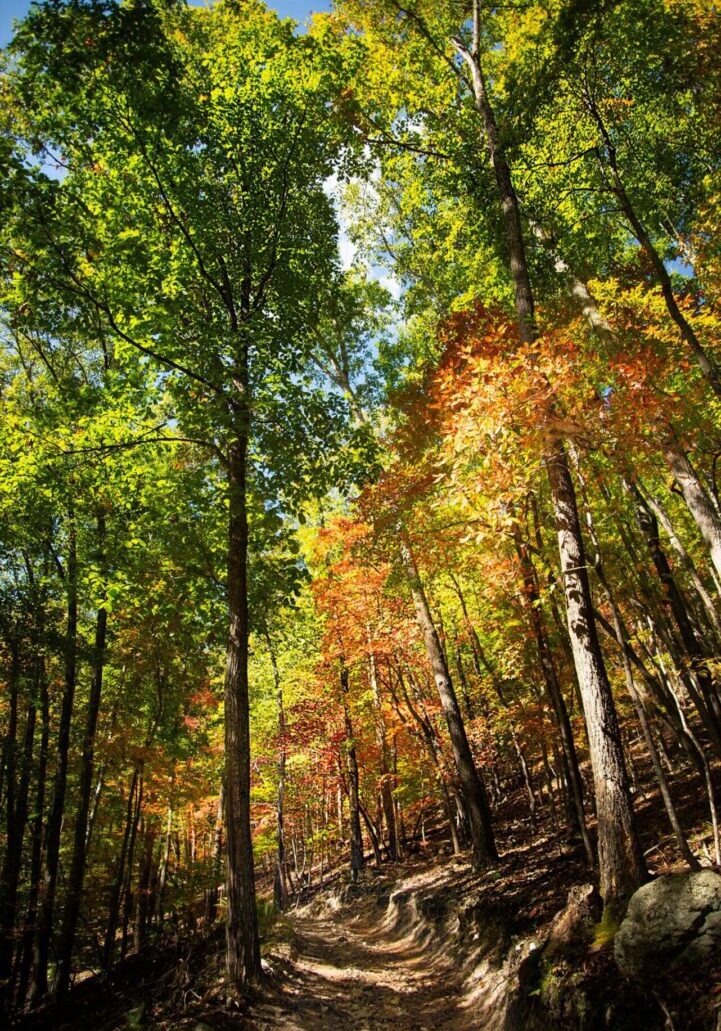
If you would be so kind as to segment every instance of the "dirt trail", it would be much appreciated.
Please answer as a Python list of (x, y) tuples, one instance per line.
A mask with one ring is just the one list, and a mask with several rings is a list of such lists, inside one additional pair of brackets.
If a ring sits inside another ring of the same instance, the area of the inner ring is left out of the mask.
[(462, 1009), (463, 990), (460, 976), (451, 963), (439, 959), (409, 937), (396, 939), (383, 927), (381, 911), (377, 920), (367, 914), (352, 920), (341, 914), (319, 916), (301, 915), (289, 918), (294, 935), (291, 956), (269, 954), (270, 983), (261, 993), (253, 1008), (253, 1017), (248, 1026), (260, 1029), (283, 1029), (303, 1031), (373, 1031), (393, 1028), (397, 1031), (434, 1031), (439, 1028), (455, 1031), (474, 1027), (469, 1014)]

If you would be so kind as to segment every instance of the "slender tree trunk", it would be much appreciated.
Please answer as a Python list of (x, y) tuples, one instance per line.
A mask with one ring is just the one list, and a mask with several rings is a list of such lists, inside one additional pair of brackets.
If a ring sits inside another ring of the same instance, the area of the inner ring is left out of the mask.
[[(10, 638), (7, 643), (10, 654), (10, 667), (8, 673), (7, 691), (9, 698), (7, 722), (8, 729), (3, 741), (2, 762), (0, 769), (0, 805), (4, 800), (8, 825), (13, 820), (15, 802), (18, 716), (20, 663), (19, 648), (15, 640)], [(3, 784), (7, 785), (3, 799)], [(7, 831), (9, 837), (11, 829), (9, 825)]]
[[(206, 915), (208, 923), (212, 923), (215, 919), (217, 914), (219, 885), (221, 876), (225, 794), (224, 784), (221, 780), (215, 821), (212, 838), (211, 869), (212, 884), (207, 894)], [(167, 858), (168, 850), (166, 845), (163, 851), (163, 856), (161, 860), (159, 882), (165, 879), (164, 872), (167, 867)]]
[[(635, 577), (640, 589), (640, 595), (637, 602), (653, 629), (654, 634), (658, 634), (670, 656), (689, 696), (692, 700), (717, 751), (721, 755), (721, 743), (717, 723), (699, 691), (696, 680), (688, 667), (688, 661), (684, 658), (683, 649), (671, 627), (662, 608), (658, 603), (657, 595), (645, 571), (645, 566), (623, 522), (617, 520), (617, 529), (631, 560), (629, 568)], [(609, 501), (609, 494), (602, 488), (604, 495)], [(652, 664), (657, 665), (657, 661), (652, 658)]]
[(382, 855), (380, 845), (379, 827), (375, 825), (370, 815), (359, 799), (359, 810), (367, 829), (373, 853), (376, 866), (380, 867), (382, 863)]
[(682, 643), (690, 661), (694, 678), (702, 695), (706, 708), (715, 728), (717, 736), (721, 738), (721, 703), (716, 686), (706, 664), (706, 658), (695, 633), (683, 598), (677, 585), (667, 558), (661, 546), (658, 531), (658, 522), (635, 483), (628, 483), (627, 487), (635, 502), (639, 525), (646, 539), (651, 557), (660, 579), (678, 627)]
[(545, 687), (561, 742), (562, 769), (568, 789), (566, 812), (569, 829), (573, 835), (581, 834), (589, 865), (594, 866), (594, 856), (587, 828), (583, 799), (583, 787), (573, 733), (567, 709), (560, 686), (552, 652), (549, 645), (540, 604), (540, 599), (535, 572), (527, 544), (523, 539), (516, 523), (514, 530), (515, 547), (519, 562), (523, 585), (525, 607), (536, 643)]
[(348, 792), (350, 816), (350, 856), (351, 876), (353, 881), (357, 880), (359, 872), (364, 867), (364, 855), (360, 817), (359, 782), (359, 772), (352, 724), (347, 697), (349, 689), (349, 674), (346, 666), (342, 665), (340, 673), (340, 681), (346, 739), (346, 756), (348, 779)]
[[(563, 442), (557, 440), (546, 451), (545, 464), (551, 491), (565, 593), (569, 634), (585, 712), (596, 799), (601, 890), (607, 908), (615, 918), (623, 912), (630, 896), (648, 875), (636, 832), (617, 716), (595, 625), (590, 587), (574, 487)], [(476, 106), (482, 120), (487, 148), (495, 176), (501, 208), (521, 339), (525, 343), (533, 343), (537, 336), (534, 299), (529, 276), (519, 208), (510, 170), (487, 93), (480, 62), (477, 42), (480, 37), (478, 0), (474, 1), (473, 16), (475, 48), (472, 53), (458, 39), (452, 42), (468, 68)]]
[[(628, 692), (641, 727), (643, 737), (654, 771), (665, 808), (682, 856), (692, 870), (700, 870), (700, 864), (690, 849), (675, 808), (648, 717), (642, 700), (637, 690), (625, 641), (627, 636), (615, 595), (606, 577), (601, 555), (600, 545), (588, 499), (585, 497), (586, 520), (591, 540), (595, 550), (594, 566), (606, 596), (612, 614), (615, 633), (621, 652), (624, 675)], [(581, 478), (582, 490), (586, 492)]]
[(459, 639), (457, 631), (454, 635), (453, 649), (455, 660), (455, 664), (462, 695), (466, 718), (472, 721), (475, 717), (474, 708), (469, 694), (468, 683), (464, 667), (462, 654)]
[(391, 861), (395, 862), (398, 858), (398, 844), (392, 781), (393, 776), (390, 767), (390, 755), (382, 707), (382, 703), (376, 665), (375, 655), (370, 650), (368, 659), (369, 667), (369, 678), (373, 699), (376, 735), (376, 740), (379, 752), (381, 772), (380, 789), (382, 808), (386, 826), (388, 854)]
[[(54, 992), (61, 996), (70, 988), (72, 954), (82, 894), (85, 870), (88, 821), (93, 781), (95, 740), (102, 690), (107, 630), (107, 610), (102, 604), (97, 613), (92, 665), (92, 673), (82, 750), (78, 800), (75, 819), (73, 853), (67, 883), (66, 901), (57, 953), (57, 964), (54, 982)], [(105, 520), (103, 512), (99, 512), (97, 519), (98, 547), (101, 555), (101, 564), (104, 563)]]
[(71, 724), (77, 677), (77, 628), (78, 614), (77, 591), (77, 550), (75, 516), (71, 509), (68, 519), (68, 551), (64, 576), (67, 601), (67, 621), (65, 645), (65, 680), (57, 738), (56, 767), (52, 801), (48, 815), (42, 889), (33, 976), (32, 1001), (37, 1004), (47, 992), (47, 975), (54, 915), (61, 833), (65, 805)]
[(125, 960), (127, 952), (130, 919), (133, 905), (133, 897), (132, 886), (135, 851), (138, 829), (141, 821), (144, 798), (144, 776), (141, 769), (138, 782), (137, 797), (132, 817), (129, 836), (123, 889), (122, 924), (120, 954), (121, 962)]
[(666, 444), (664, 452), (669, 467), (680, 489), (690, 513), (709, 551), (712, 563), (717, 574), (721, 578), (721, 520), (712, 501), (695, 471), (691, 462), (685, 453), (674, 440)]
[[(667, 424), (662, 431), (662, 448), (665, 459), (678, 484), (690, 513), (710, 553), (715, 581), (718, 589), (721, 579), (721, 516), (683, 449), (681, 448), (671, 425)], [(567, 273), (573, 285), (572, 296), (581, 303), (581, 309), (589, 324), (607, 342), (613, 341), (613, 332), (609, 323), (599, 312), (596, 301), (585, 284), (572, 275), (563, 259), (554, 253), (556, 270)], [(674, 547), (687, 567), (706, 609), (712, 625), (718, 634), (721, 630), (721, 624), (717, 612), (696, 572), (692, 561), (676, 534), (667, 515), (660, 504), (649, 495), (648, 501), (669, 536)], [(721, 383), (715, 366), (707, 366), (709, 381), (716, 392)]]
[(152, 821), (148, 821), (143, 834), (143, 846), (136, 898), (136, 908), (134, 930), (134, 950), (137, 954), (145, 944), (151, 907), (151, 885), (154, 847), (156, 839), (156, 830)]
[(104, 940), (102, 965), (104, 970), (109, 970), (112, 963), (118, 926), (120, 919), (120, 909), (123, 885), (125, 881), (125, 868), (134, 814), (139, 770), (135, 767), (129, 788), (123, 837), (115, 876), (111, 891), (106, 931)]
[(27, 708), (21, 767), (17, 787), (17, 795), (12, 819), (8, 816), (8, 834), (2, 872), (2, 908), (0, 912), (0, 985), (5, 984), (9, 997), (16, 922), (18, 888), (22, 857), (23, 845), (29, 810), (29, 789), (36, 724), (37, 700), (32, 698)]
[[(175, 765), (173, 765), (171, 780), (171, 792), (167, 815), (164, 849), (158, 879), (155, 909), (155, 918), (158, 926), (162, 926), (164, 915), (165, 891), (170, 860), (172, 841), (174, 796), (176, 775)], [(225, 786), (221, 785), (221, 793)]]
[(414, 558), (407, 542), (403, 539), (400, 546), (401, 555), (416, 611), (416, 618), (422, 633), (449, 732), (464, 805), (470, 826), (473, 867), (476, 871), (496, 861), (498, 857), (494, 838), (486, 789), (474, 762), (454, 688)]
[[(396, 675), (403, 694), (405, 704), (419, 730), (415, 733), (420, 739), (436, 772), (436, 778), (440, 789), (443, 806), (448, 820), (452, 845), (454, 854), (460, 854), (461, 848), (451, 804), (440, 756), (440, 748), (434, 732), (434, 728), (426, 712), (420, 713), (410, 699), (401, 670), (397, 667)], [(400, 719), (405, 723), (398, 700), (394, 697), (394, 704)]]
[(609, 188), (615, 196), (652, 268), (671, 319), (677, 327), (682, 338), (688, 346), (704, 376), (716, 395), (721, 397), (721, 377), (715, 364), (699, 340), (694, 330), (682, 312), (675, 297), (671, 279), (663, 260), (655, 248), (628, 195), (619, 168), (616, 149), (604, 122), (594, 98), (586, 91), (585, 98), (587, 109), (596, 123), (602, 140), (610, 173)]
[(16, 998), (19, 1006), (24, 1005), (27, 995), (33, 956), (33, 943), (42, 870), (42, 853), (47, 769), (49, 748), (50, 726), (49, 697), (44, 658), (41, 654), (38, 664), (38, 685), (41, 719), (41, 729), (40, 744), (37, 767), (37, 783), (31, 829), (32, 842), (31, 847), (30, 874), (26, 914), (22, 937), (22, 948), (17, 983)]
[(529, 800), (529, 809), (532, 827), (535, 829), (537, 821), (537, 803), (535, 794), (526, 757), (513, 727), (511, 725), (510, 732), (512, 743), (518, 759), (523, 781)]
[[(643, 488), (642, 492), (649, 506), (667, 535), (675, 552), (678, 556), (700, 600), (705, 616), (717, 639), (717, 644), (721, 645), (721, 619), (711, 596), (701, 578), (691, 557), (677, 533), (666, 510), (660, 501)], [(642, 485), (636, 481), (640, 491)]]
[(285, 869), (286, 865), (284, 829), (284, 805), (286, 774), (286, 731), (285, 714), (282, 685), (275, 652), (270, 635), (266, 627), (264, 634), (272, 665), (278, 722), (278, 734), (279, 746), (277, 770), (278, 770), (278, 783), (276, 809), (276, 860), (274, 874), (274, 902), (278, 910), (283, 910), (287, 902), (287, 891)]
[[(497, 694), (502, 688), (493, 674), (492, 668), (487, 660), (476, 630), (469, 616), (465, 596), (455, 575), (450, 570), (448, 574), (459, 601), (464, 622), (471, 644), (471, 652), (473, 660), (473, 667), (479, 680), (483, 680), (483, 667), (491, 675)], [(505, 699), (499, 695), (502, 705), (506, 705)]]
[[(231, 985), (238, 987), (261, 974), (250, 813), (250, 751), (248, 673), (248, 641), (249, 637), (247, 583), (248, 530), (246, 500), (247, 437), (244, 428), (230, 447), (228, 455), (229, 491), (229, 528), (227, 584), (229, 615), (230, 620), (225, 679), (225, 769), (227, 832), (227, 973)], [(243, 389), (247, 391), (247, 368), (243, 378)]]
[[(19, 648), (15, 641), (10, 641), (9, 698), (8, 730), (4, 743), (4, 770), (7, 786), (5, 795), (6, 821), (5, 853), (2, 868), (2, 880), (0, 884), (0, 985), (7, 983), (11, 972), (13, 949), (13, 937), (24, 824), (22, 817), (22, 786), (17, 784), (18, 716), (18, 706), (20, 667)], [(34, 708), (29, 706), (26, 727), (32, 727), (33, 736), (35, 723)], [(4, 993), (0, 990), (0, 1005)], [(32, 738), (29, 746), (32, 752)]]

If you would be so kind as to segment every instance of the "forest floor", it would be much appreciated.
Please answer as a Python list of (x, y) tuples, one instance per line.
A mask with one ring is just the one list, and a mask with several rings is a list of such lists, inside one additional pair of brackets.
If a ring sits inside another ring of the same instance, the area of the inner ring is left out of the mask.
[(457, 964), (451, 959), (432, 955), (410, 935), (397, 939), (367, 905), (360, 916), (335, 918), (328, 912), (324, 915), (303, 913), (289, 918), (293, 942), (288, 956), (282, 950), (270, 951), (267, 962), (272, 976), (260, 992), (247, 1026), (266, 1031), (316, 1031), (321, 1028), (331, 1031), (396, 1029), (400, 1031), (432, 1031), (437, 1028), (456, 1029), (471, 1027), (463, 1009), (464, 985)]
[[(272, 923), (263, 936), (264, 979), (239, 1006), (229, 1002), (224, 982), (222, 932), (207, 934), (129, 959), (100, 984), (94, 977), (78, 984), (68, 1003), (29, 1015), (20, 1026), (26, 1031), (115, 1031), (147, 1027), (164, 1031), (277, 1031), (383, 1031), (394, 1028), (398, 1031), (453, 1031), (483, 1027), (468, 1011), (474, 997), (465, 957), (474, 948), (473, 933), (450, 940), (441, 933), (449, 904), (473, 898), (504, 941), (549, 919), (563, 904), (570, 884), (584, 880), (584, 866), (576, 857), (561, 854), (550, 840), (532, 856), (524, 843), (506, 852), (503, 876), (497, 870), (481, 881), (471, 871), (466, 857), (449, 856), (447, 844), (432, 837), (425, 848), (400, 863), (368, 868), (354, 887), (341, 877), (317, 893), (307, 905), (291, 909)], [(410, 907), (395, 919), (388, 918), (392, 894), (399, 894)], [(423, 912), (417, 912), (418, 901), (424, 900)]]
[[(122, 1031), (149, 1027), (158, 1031), (384, 1031), (417, 1031), (491, 1029), (514, 1026), (493, 1020), (494, 994), (503, 992), (503, 965), (521, 943), (542, 942), (554, 915), (564, 907), (570, 887), (593, 879), (577, 849), (570, 849), (548, 824), (531, 829), (521, 793), (509, 794), (496, 814), (501, 861), (496, 868), (474, 876), (465, 856), (452, 857), (448, 843), (437, 833), (400, 863), (367, 868), (357, 885), (350, 885), (344, 870), (303, 905), (292, 907), (263, 931), (264, 980), (239, 1004), (229, 1001), (224, 979), (222, 927), (199, 933), (130, 957), (106, 978), (92, 977), (77, 984), (66, 1004), (29, 1013), (18, 1025), (25, 1031)], [(637, 811), (653, 874), (682, 868), (655, 792), (648, 789), (637, 797)], [(702, 792), (690, 776), (681, 776), (674, 783), (674, 795), (683, 824), (696, 830), (691, 842), (707, 863), (708, 831)], [(618, 996), (619, 975), (608, 949), (584, 957), (578, 969), (593, 993)], [(696, 1027), (682, 1017), (680, 1023), (643, 1021), (645, 999), (626, 986), (630, 1028)], [(687, 989), (694, 1002), (711, 987), (707, 975)], [(683, 1013), (684, 997), (669, 1004)]]

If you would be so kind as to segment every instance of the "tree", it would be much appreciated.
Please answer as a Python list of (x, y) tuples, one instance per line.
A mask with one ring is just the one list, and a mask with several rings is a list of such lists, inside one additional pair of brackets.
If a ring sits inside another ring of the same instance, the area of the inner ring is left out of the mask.
[(247, 598), (248, 494), (255, 483), (293, 505), (316, 464), (323, 433), (326, 446), (343, 422), (343, 403), (323, 396), (304, 374), (312, 339), (313, 298), (336, 283), (336, 224), (323, 186), (341, 141), (327, 115), (339, 78), (322, 37), (302, 39), (259, 4), (218, 6), (213, 12), (149, 4), (127, 7), (89, 3), (35, 9), (15, 36), (13, 90), (27, 136), (47, 152), (59, 151), (68, 170), (61, 183), (39, 178), (26, 184), (35, 215), (21, 239), (17, 223), (9, 230), (7, 246), (20, 277), (52, 305), (83, 305), (114, 343), (118, 361), (152, 362), (173, 401), (175, 415), (185, 435), (201, 439), (225, 471), (228, 526), (226, 581), (229, 615), (225, 697), (228, 881), (228, 973), (234, 985), (260, 973), (249, 814), (250, 788), (247, 663), (249, 626)]

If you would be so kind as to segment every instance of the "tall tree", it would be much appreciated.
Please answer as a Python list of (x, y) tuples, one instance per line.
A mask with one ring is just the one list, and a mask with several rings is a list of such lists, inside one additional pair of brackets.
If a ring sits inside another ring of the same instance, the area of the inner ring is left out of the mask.
[(331, 204), (323, 188), (341, 139), (327, 116), (343, 61), (327, 61), (323, 39), (301, 38), (260, 4), (221, 4), (211, 12), (148, 3), (132, 7), (76, 3), (35, 9), (15, 36), (13, 88), (27, 134), (48, 151), (61, 151), (68, 171), (61, 182), (37, 181), (32, 189), (37, 218), (25, 228), (33, 234), (31, 251), (16, 224), (7, 243), (22, 276), (56, 305), (85, 305), (112, 340), (120, 361), (152, 361), (173, 398), (177, 418), (187, 436), (201, 439), (225, 471), (228, 518), (226, 581), (229, 617), (225, 687), (228, 959), (229, 981), (237, 985), (260, 972), (250, 821), (250, 774), (248, 686), (248, 494), (254, 481), (293, 504), (316, 461), (320, 443), (328, 444), (343, 421), (344, 403), (323, 397), (302, 372), (309, 356), (315, 297), (336, 282), (336, 227)]

